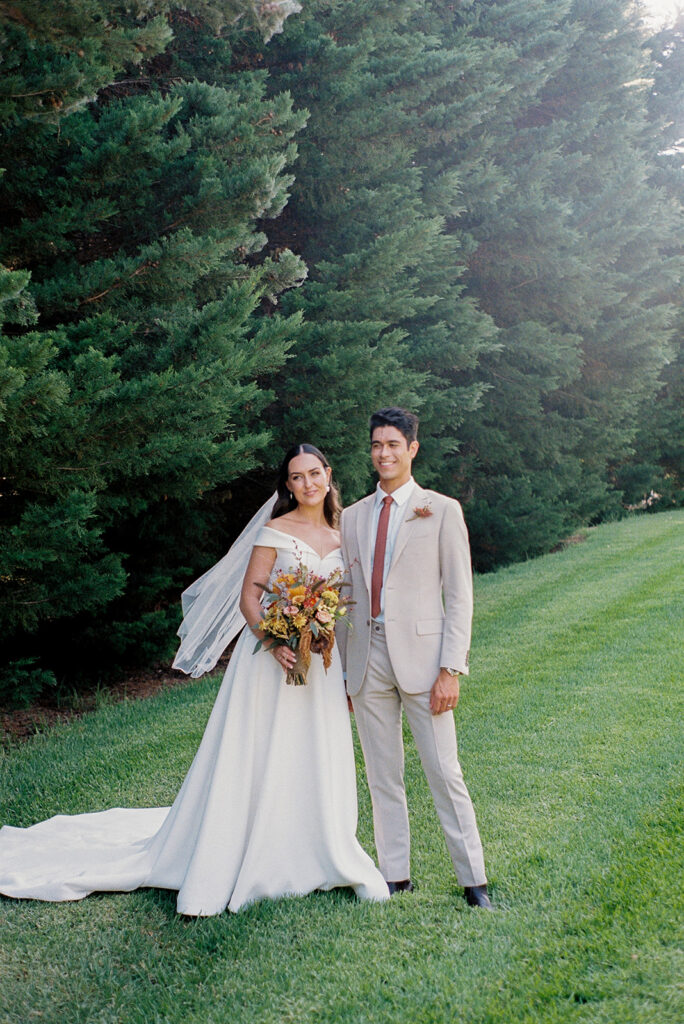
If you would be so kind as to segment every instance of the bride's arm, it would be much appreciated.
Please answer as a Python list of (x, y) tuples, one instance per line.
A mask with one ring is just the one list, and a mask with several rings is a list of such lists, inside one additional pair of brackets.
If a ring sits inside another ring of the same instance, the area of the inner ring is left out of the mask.
[[(262, 617), (263, 608), (261, 604), (261, 598), (263, 591), (259, 585), (267, 585), (275, 561), (277, 552), (274, 548), (259, 546), (255, 546), (252, 551), (243, 582), (240, 600), (240, 610), (248, 625), (257, 639), (266, 640), (265, 634), (255, 627)], [(283, 668), (288, 669), (294, 665), (296, 658), (292, 650), (283, 646), (271, 648), (272, 654)]]
[(276, 557), (276, 549), (268, 547), (255, 546), (252, 551), (243, 582), (240, 598), (240, 611), (255, 634), (260, 639), (264, 640), (264, 634), (259, 630), (254, 629), (255, 624), (261, 619), (263, 609), (261, 603), (261, 598), (263, 593), (262, 586), (267, 585)]

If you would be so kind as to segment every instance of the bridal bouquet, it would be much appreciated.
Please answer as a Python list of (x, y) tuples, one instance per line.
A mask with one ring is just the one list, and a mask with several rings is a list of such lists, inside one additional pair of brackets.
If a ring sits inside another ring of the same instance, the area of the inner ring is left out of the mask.
[[(294, 685), (306, 684), (312, 653), (321, 653), (325, 670), (330, 667), (335, 640), (335, 622), (346, 615), (348, 600), (341, 596), (344, 572), (339, 568), (326, 577), (318, 576), (301, 563), (297, 567), (277, 574), (268, 586), (262, 585), (265, 593), (265, 607), (261, 620), (255, 625), (271, 638), (268, 649), (285, 644), (298, 654), (296, 664), (287, 672), (286, 683)], [(260, 649), (264, 641), (258, 640), (253, 653)]]

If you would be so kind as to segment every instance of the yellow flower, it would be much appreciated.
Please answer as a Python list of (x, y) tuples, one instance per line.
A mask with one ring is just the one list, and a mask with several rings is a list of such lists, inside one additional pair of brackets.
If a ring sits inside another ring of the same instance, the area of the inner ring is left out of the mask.
[(274, 614), (267, 614), (264, 624), (267, 626), (268, 632), (275, 636), (286, 639), (289, 634), (287, 623), (280, 613), (276, 611)]
[(328, 589), (323, 591), (321, 595), (322, 599), (326, 601), (326, 603), (336, 606), (339, 601), (339, 594), (334, 590), (330, 590)]
[(298, 629), (302, 629), (306, 625), (307, 621), (307, 616), (301, 612), (296, 616), (292, 620), (294, 626)]

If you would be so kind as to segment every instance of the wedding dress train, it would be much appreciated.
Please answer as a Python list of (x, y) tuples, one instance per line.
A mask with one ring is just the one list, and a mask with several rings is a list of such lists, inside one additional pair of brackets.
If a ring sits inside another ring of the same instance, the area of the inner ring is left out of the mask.
[[(350, 885), (360, 899), (387, 900), (387, 884), (356, 839), (357, 811), (354, 753), (338, 650), (326, 675), (320, 655), (313, 655), (307, 686), (286, 686), (282, 669), (265, 649), (253, 654), (254, 636), (246, 628), (237, 642), (198, 751), (171, 808), (116, 808), (94, 813), (54, 817), (25, 829), (6, 826), (0, 829), (0, 892), (10, 897), (56, 901), (80, 899), (95, 891), (130, 891), (143, 886), (177, 890), (177, 912), (196, 917), (237, 910), (255, 900)], [(342, 563), (339, 548), (322, 558), (303, 542), (270, 527), (263, 527), (256, 543), (278, 549), (273, 573), (290, 568), (304, 551), (307, 567), (325, 576)]]

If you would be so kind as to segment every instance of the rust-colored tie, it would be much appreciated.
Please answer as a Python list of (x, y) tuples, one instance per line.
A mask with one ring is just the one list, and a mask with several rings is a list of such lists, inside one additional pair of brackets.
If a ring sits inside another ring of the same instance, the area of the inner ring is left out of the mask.
[(377, 530), (371, 584), (371, 616), (377, 619), (381, 610), (381, 592), (383, 583), (386, 543), (391, 506), (393, 499), (391, 495), (387, 495), (383, 500), (383, 506), (380, 512)]

